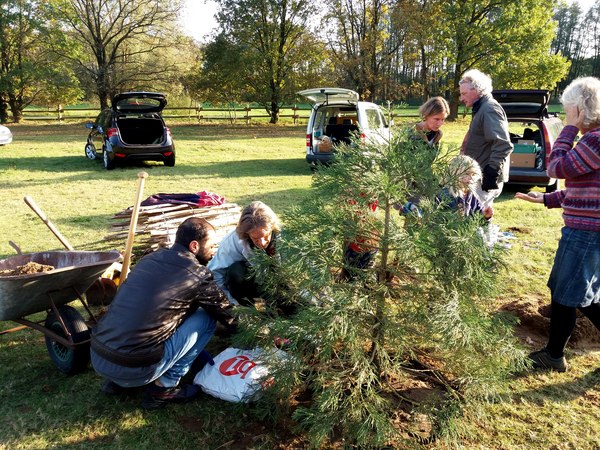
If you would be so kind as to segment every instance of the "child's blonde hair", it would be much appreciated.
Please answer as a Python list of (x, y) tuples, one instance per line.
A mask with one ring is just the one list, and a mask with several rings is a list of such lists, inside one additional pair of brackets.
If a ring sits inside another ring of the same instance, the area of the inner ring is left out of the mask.
[(452, 196), (456, 196), (460, 187), (460, 178), (469, 173), (471, 174), (471, 179), (468, 186), (469, 191), (474, 191), (477, 185), (480, 181), (482, 177), (481, 169), (478, 163), (471, 157), (464, 155), (458, 155), (449, 162), (446, 173), (444, 175), (444, 186), (447, 187)]

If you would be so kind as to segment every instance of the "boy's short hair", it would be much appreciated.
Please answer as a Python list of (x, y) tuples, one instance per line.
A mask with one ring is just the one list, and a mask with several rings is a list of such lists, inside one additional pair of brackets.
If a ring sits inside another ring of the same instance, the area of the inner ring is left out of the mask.
[(193, 240), (200, 242), (206, 238), (209, 232), (215, 230), (214, 226), (202, 218), (197, 217), (193, 217), (187, 219), (179, 225), (176, 234), (175, 243), (183, 245), (187, 248)]

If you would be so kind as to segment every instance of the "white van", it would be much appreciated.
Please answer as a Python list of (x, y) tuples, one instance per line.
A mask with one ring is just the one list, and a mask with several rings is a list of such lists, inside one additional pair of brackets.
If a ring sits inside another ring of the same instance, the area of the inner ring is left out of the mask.
[(306, 98), (313, 104), (307, 127), (306, 138), (306, 160), (314, 169), (319, 163), (326, 164), (333, 160), (336, 145), (342, 143), (350, 143), (352, 134), (356, 134), (362, 139), (373, 140), (377, 142), (387, 141), (390, 137), (390, 127), (382, 110), (379, 106), (373, 103), (359, 101), (359, 96), (357, 92), (348, 89), (327, 87), (303, 90), (297, 93)]

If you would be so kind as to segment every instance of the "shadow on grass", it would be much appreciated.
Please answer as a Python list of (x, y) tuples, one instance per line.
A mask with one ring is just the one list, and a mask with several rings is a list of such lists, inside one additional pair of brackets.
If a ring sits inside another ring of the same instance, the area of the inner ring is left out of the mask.
[[(123, 164), (110, 171), (105, 170), (99, 161), (92, 161), (76, 156), (61, 156), (59, 157), (28, 157), (0, 162), (0, 169), (4, 166), (13, 167), (19, 170), (25, 170), (52, 173), (60, 173), (62, 177), (53, 178), (53, 182), (89, 180), (91, 176), (101, 179), (129, 179), (132, 171), (146, 170), (156, 171), (155, 174), (164, 176), (211, 174), (229, 178), (238, 177), (253, 176), (310, 175), (309, 167), (302, 158), (261, 159), (254, 159), (209, 163), (203, 163), (202, 168), (195, 165), (193, 161), (184, 161), (174, 167), (166, 167), (162, 163), (152, 162), (144, 162)], [(69, 175), (69, 170), (82, 172), (75, 175)], [(31, 181), (27, 180), (25, 184), (30, 185)], [(41, 180), (43, 184), (48, 180)]]
[[(582, 377), (574, 377), (565, 382), (557, 383), (549, 382), (538, 388), (518, 392), (518, 393), (509, 394), (512, 402), (520, 403), (520, 399), (526, 399), (537, 404), (542, 404), (549, 399), (553, 401), (564, 403), (572, 401), (585, 396), (588, 391), (593, 390), (597, 390), (600, 386), (600, 368), (585, 373)], [(522, 375), (534, 376), (539, 372), (530, 372)]]
[[(294, 125), (290, 124), (280, 125), (258, 124), (244, 125), (246, 124), (231, 125), (223, 122), (217, 123), (187, 124), (175, 123), (166, 119), (166, 124), (171, 130), (174, 141), (196, 141), (200, 138), (209, 141), (229, 139), (236, 140), (254, 138), (258, 139), (279, 137), (280, 138), (305, 138), (306, 125)], [(67, 139), (81, 140), (82, 153), (89, 131), (85, 126), (85, 122), (93, 122), (91, 119), (77, 123), (55, 124), (16, 124), (10, 126), (15, 140), (25, 140), (32, 141), (39, 140), (45, 142), (63, 142)]]

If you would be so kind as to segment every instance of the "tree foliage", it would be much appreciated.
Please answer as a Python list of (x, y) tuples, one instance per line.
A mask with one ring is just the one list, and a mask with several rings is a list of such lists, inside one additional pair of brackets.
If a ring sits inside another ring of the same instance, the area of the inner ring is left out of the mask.
[[(200, 74), (199, 86), (210, 86), (210, 81), (217, 75), (214, 68), (220, 68), (220, 73), (237, 92), (241, 88), (245, 96), (262, 105), (271, 117), (271, 123), (278, 122), (280, 106), (285, 102), (293, 100), (296, 91), (305, 86), (304, 80), (315, 80), (315, 58), (319, 58), (319, 45), (309, 35), (309, 27), (315, 11), (314, 3), (306, 0), (219, 0), (219, 12), (217, 16), (221, 32), (207, 49), (204, 66), (207, 70), (206, 75)], [(213, 85), (213, 89), (221, 89), (218, 85)]]
[[(289, 358), (275, 368), (275, 385), (269, 394), (285, 404), (300, 385), (310, 393), (311, 401), (294, 411), (294, 416), (309, 432), (313, 446), (319, 447), (325, 440), (343, 436), (347, 445), (377, 448), (394, 443), (401, 448), (402, 437), (416, 432), (410, 421), (421, 414), (428, 415), (432, 437), (448, 433), (450, 420), (463, 406), (493, 395), (496, 384), (522, 365), (523, 352), (519, 350), (505, 318), (493, 311), (492, 301), (497, 274), (502, 267), (502, 249), (485, 245), (480, 231), (483, 224), (477, 219), (467, 219), (435, 200), (441, 178), (448, 179), (447, 164), (451, 152), (436, 155), (435, 149), (402, 135), (383, 145), (365, 142), (341, 149), (335, 164), (318, 170), (310, 199), (287, 213), (280, 262), (265, 257), (257, 270), (275, 298), (298, 305), (298, 312), (290, 318), (247, 309), (241, 315), (245, 330), (239, 337), (242, 345), (271, 345), (275, 336), (290, 338)], [(340, 279), (344, 243), (359, 236), (379, 248), (374, 266), (363, 270), (344, 267), (356, 276), (353, 282)], [(396, 207), (418, 192), (421, 196), (420, 204), (422, 215), (399, 216)], [(430, 392), (426, 399), (414, 399), (405, 395), (415, 384)], [(370, 205), (377, 201), (378, 213), (369, 215)]]
[(52, 0), (48, 2), (49, 10), (57, 24), (65, 33), (65, 39), (62, 45), (54, 45), (54, 51), (63, 58), (73, 63), (80, 71), (81, 76), (88, 79), (100, 101), (102, 109), (108, 105), (110, 98), (120, 91), (145, 87), (167, 86), (174, 78), (176, 66), (172, 60), (160, 57), (167, 54), (167, 49), (175, 49), (178, 44), (176, 38), (181, 35), (176, 32), (175, 21), (181, 6), (179, 0), (160, 1), (156, 0)]
[(295, 92), (301, 89), (326, 85), (352, 88), (364, 98), (377, 102), (419, 100), (438, 94), (451, 100), (451, 117), (456, 116), (458, 105), (458, 81), (464, 71), (476, 67), (490, 74), (497, 88), (554, 88), (563, 86), (575, 77), (600, 73), (600, 34), (598, 5), (584, 14), (579, 6), (526, 0), (459, 0), (450, 2), (441, 0), (337, 0), (323, 4), (301, 0), (218, 0), (218, 30), (203, 49), (180, 33), (175, 22), (183, 0), (50, 0), (46, 2), (31, 0), (11, 0), (3, 3), (0, 19), (3, 87), (0, 103), (1, 120), (6, 120), (10, 90), (15, 93), (10, 105), (14, 115), (33, 100), (59, 103), (74, 99), (81, 86), (88, 98), (95, 94), (104, 108), (115, 93), (127, 90), (166, 90), (170, 95), (185, 90), (197, 100), (231, 104), (257, 102), (268, 112), (272, 123), (278, 122), (280, 105), (296, 101)]
[(334, 63), (345, 85), (351, 86), (358, 91), (363, 99), (370, 100), (378, 96), (383, 84), (383, 67), (387, 65), (390, 56), (395, 50), (394, 46), (389, 47), (390, 11), (390, 2), (386, 0), (374, 0), (357, 2), (352, 0), (336, 0), (328, 4), (328, 11), (325, 17), (327, 23), (331, 24), (326, 33), (328, 44), (332, 54)]
[(49, 42), (56, 37), (46, 26), (45, 19), (37, 1), (14, 1), (2, 2), (0, 9), (0, 122), (8, 121), (8, 108), (10, 108), (13, 121), (17, 122), (21, 120), (24, 108), (35, 101), (39, 103), (63, 103), (73, 101), (80, 93), (77, 80), (72, 71), (62, 66), (49, 51)]
[[(555, 24), (552, 18), (552, 10), (547, 3), (541, 3), (536, 0), (512, 0), (508, 1), (490, 0), (461, 0), (454, 2), (445, 2), (443, 16), (447, 19), (443, 34), (449, 42), (450, 53), (453, 64), (453, 79), (450, 87), (452, 94), (450, 105), (452, 117), (456, 117), (458, 106), (458, 83), (462, 74), (472, 68), (477, 68), (492, 75), (496, 87), (512, 87), (517, 85), (521, 88), (553, 88), (556, 82), (564, 77), (568, 69), (568, 64), (563, 56), (549, 53), (549, 48), (554, 34)], [(522, 79), (525, 85), (518, 84)]]

